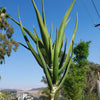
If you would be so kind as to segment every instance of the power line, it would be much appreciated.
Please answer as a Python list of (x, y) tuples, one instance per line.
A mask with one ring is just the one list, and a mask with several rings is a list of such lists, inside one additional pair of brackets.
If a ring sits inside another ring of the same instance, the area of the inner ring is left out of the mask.
[[(84, 5), (84, 7), (89, 16), (91, 21), (94, 25), (96, 27), (100, 26), (100, 24), (95, 24), (89, 11), (84, 1), (85, 0), (81, 0), (83, 5)], [(93, 1), (94, 0), (90, 0), (92, 1), (92, 5), (93, 4), (97, 14), (98, 14), (98, 15), (100, 19), (100, 16), (98, 11)], [(100, 29), (99, 27), (98, 29)]]
[[(99, 13), (93, 0), (91, 0), (91, 1), (96, 12), (99, 18), (100, 18), (100, 14)], [(100, 26), (100, 24), (94, 24), (96, 28), (97, 27)], [(100, 29), (100, 28), (99, 27), (99, 29)]]
[(86, 11), (89, 16), (92, 23), (94, 23), (94, 22), (90, 13), (84, 1), (85, 0), (81, 0), (84, 7)]
[(97, 14), (100, 19), (100, 14), (99, 13), (93, 0), (91, 0), (92, 3)]

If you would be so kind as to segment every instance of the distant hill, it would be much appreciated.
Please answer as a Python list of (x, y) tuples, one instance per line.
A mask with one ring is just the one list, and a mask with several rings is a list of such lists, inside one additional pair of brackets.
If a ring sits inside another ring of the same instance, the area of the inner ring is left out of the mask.
[[(9, 92), (13, 91), (17, 92), (18, 91), (22, 91), (24, 90), (16, 89), (0, 89), (0, 91), (4, 91)], [(45, 89), (45, 87), (40, 87), (42, 88), (33, 88), (27, 91), (33, 91), (38, 90)]]
[(30, 91), (39, 90), (44, 89), (46, 88), (42, 87), (40, 88), (34, 88), (28, 91)]
[(4, 91), (9, 92), (13, 91), (18, 92), (16, 91), (21, 91), (23, 90), (13, 89), (3, 89), (0, 91)]

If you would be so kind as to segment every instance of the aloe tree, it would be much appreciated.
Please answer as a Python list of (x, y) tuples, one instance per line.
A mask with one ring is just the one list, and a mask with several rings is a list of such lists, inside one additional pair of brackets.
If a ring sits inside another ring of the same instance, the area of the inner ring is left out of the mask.
[[(66, 47), (67, 41), (65, 42), (64, 51), (63, 55), (60, 62), (59, 61), (59, 56), (62, 50), (62, 49), (64, 42), (65, 34), (64, 36), (64, 31), (66, 26), (69, 21), (69, 19), (68, 18), (71, 11), (76, 0), (73, 0), (73, 1), (69, 8), (65, 14), (65, 15), (60, 25), (59, 30), (57, 26), (56, 33), (56, 38), (53, 44), (52, 41), (52, 31), (53, 25), (51, 25), (51, 29), (50, 36), (49, 35), (46, 24), (45, 16), (44, 11), (44, 0), (42, 0), (42, 18), (35, 3), (34, 0), (32, 0), (32, 1), (36, 14), (42, 39), (41, 40), (37, 33), (34, 26), (33, 25), (34, 33), (34, 34), (32, 33), (26, 28), (21, 24), (20, 16), (19, 15), (19, 11), (18, 14), (19, 18), (19, 22), (14, 19), (13, 18), (9, 16), (13, 21), (21, 27), (21, 30), (27, 45), (28, 46), (22, 45), (30, 51), (32, 51), (31, 52), (37, 61), (40, 66), (43, 70), (45, 74), (50, 91), (50, 100), (54, 100), (54, 97), (56, 93), (62, 85), (63, 83), (64, 82), (69, 70), (71, 61), (72, 60), (73, 50), (73, 43), (76, 33), (78, 20), (78, 16), (77, 16), (75, 28), (73, 34), (68, 51), (66, 59), (64, 59), (66, 54)], [(27, 37), (27, 35), (33, 40), (37, 48), (37, 50), (34, 49), (31, 44)], [(60, 77), (63, 71), (64, 71), (63, 75)]]

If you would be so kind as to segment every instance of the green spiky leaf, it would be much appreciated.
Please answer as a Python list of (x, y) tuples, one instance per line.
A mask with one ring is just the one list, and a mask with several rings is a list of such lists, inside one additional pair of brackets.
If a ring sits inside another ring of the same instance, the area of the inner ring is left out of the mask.
[(38, 55), (35, 51), (31, 44), (30, 43), (25, 33), (22, 25), (21, 22), (19, 14), (19, 10), (18, 12), (18, 15), (20, 24), (21, 30), (23, 34), (25, 40), (28, 46), (28, 47), (31, 51), (38, 63), (41, 67), (43, 67), (40, 59)]
[(70, 44), (67, 55), (65, 62), (63, 66), (60, 70), (59, 72), (62, 72), (63, 70), (66, 66), (69, 60), (71, 50), (72, 50), (73, 41), (74, 41), (77, 29), (78, 21), (78, 13), (77, 15), (76, 24), (74, 30), (72, 38)]

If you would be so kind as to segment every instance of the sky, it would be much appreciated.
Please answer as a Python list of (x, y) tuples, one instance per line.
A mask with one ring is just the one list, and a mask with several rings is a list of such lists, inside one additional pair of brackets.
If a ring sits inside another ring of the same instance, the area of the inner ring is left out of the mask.
[[(0, 74), (2, 78), (0, 81), (0, 89), (10, 88), (11, 89), (19, 89), (28, 90), (32, 88), (45, 87), (46, 85), (42, 83), (41, 82), (42, 76), (44, 76), (43, 70), (39, 66), (31, 53), (23, 47), (21, 46), (20, 45), (17, 51), (18, 52), (12, 52), (11, 56), (9, 57), (6, 56), (5, 59), (5, 64), (0, 65)], [(91, 0), (76, 0), (76, 2), (74, 6), (70, 15), (71, 18), (65, 30), (66, 34), (65, 37), (66, 37), (68, 41), (67, 50), (72, 36), (75, 24), (76, 18), (76, 13), (78, 13), (78, 26), (77, 33), (75, 39), (75, 44), (79, 43), (81, 41), (79, 40), (88, 41), (92, 41), (92, 43), (90, 45), (89, 51), (89, 55), (88, 60), (95, 63), (100, 64), (100, 52), (99, 54), (100, 46), (100, 29), (94, 27), (93, 23), (100, 23), (100, 19), (97, 14), (91, 2)], [(0, 0), (0, 7), (2, 6), (6, 8), (7, 9), (7, 13), (11, 15), (14, 19), (18, 20), (18, 13), (17, 9), (19, 8), (19, 11), (21, 19), (22, 24), (29, 29), (32, 33), (33, 31), (33, 23), (40, 38), (40, 32), (38, 26), (37, 19), (36, 21), (36, 16), (33, 5), (31, 0)], [(46, 21), (48, 30), (50, 32), (51, 23), (53, 23), (53, 42), (55, 39), (56, 27), (58, 24), (58, 28), (63, 18), (66, 11), (73, 0), (44, 0), (44, 4)], [(21, 43), (25, 44), (25, 42), (21, 32), (20, 27), (13, 22), (9, 19), (9, 23), (14, 27), (14, 33), (13, 38), (17, 41), (21, 42)], [(35, 0), (35, 2), (41, 14), (42, 10), (42, 0)], [(100, 2), (99, 0), (95, 0), (95, 4), (99, 12), (100, 12)], [(32, 41), (32, 44), (36, 50), (35, 44)]]

